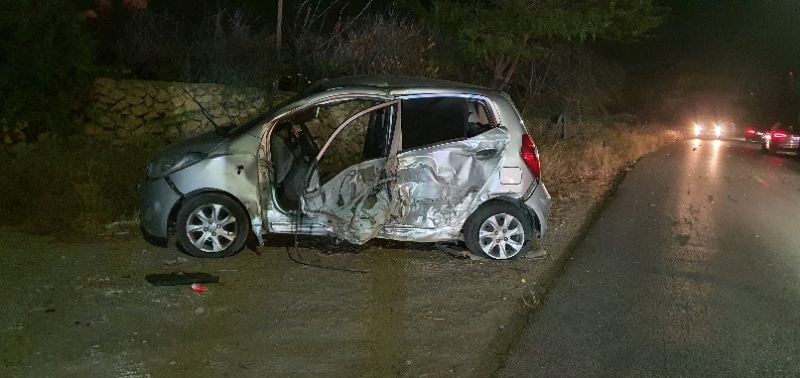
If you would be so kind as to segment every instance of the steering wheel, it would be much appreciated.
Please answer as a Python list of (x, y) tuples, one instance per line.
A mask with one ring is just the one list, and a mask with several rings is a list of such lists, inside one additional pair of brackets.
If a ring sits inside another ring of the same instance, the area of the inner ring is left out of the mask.
[(305, 156), (307, 156), (314, 160), (319, 153), (320, 149), (312, 138), (309, 130), (305, 122), (301, 122), (299, 126), (300, 126), (302, 132), (299, 136), (299, 145)]

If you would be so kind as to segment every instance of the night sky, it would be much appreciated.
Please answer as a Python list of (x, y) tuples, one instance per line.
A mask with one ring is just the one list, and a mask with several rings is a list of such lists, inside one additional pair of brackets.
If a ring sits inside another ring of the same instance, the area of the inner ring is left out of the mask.
[[(729, 118), (738, 118), (739, 123), (771, 124), (778, 121), (792, 123), (798, 123), (798, 101), (788, 73), (800, 71), (800, 0), (674, 0), (661, 3), (672, 9), (662, 26), (652, 32), (652, 36), (633, 44), (604, 46), (601, 52), (605, 56), (622, 62), (633, 75), (644, 81), (652, 81), (654, 87), (664, 90), (674, 89), (674, 82), (682, 76), (691, 77), (694, 88), (705, 93), (706, 97), (723, 102), (722, 109), (711, 110), (713, 114), (732, 113)], [(693, 109), (702, 114), (703, 109)]]

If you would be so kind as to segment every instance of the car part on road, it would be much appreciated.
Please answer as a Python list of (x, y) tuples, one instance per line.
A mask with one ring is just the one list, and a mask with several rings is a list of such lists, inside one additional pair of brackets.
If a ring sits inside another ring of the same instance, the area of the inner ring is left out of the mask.
[(217, 193), (207, 193), (188, 199), (179, 212), (177, 218), (177, 233), (178, 241), (189, 254), (196, 257), (227, 257), (239, 252), (244, 246), (250, 226), (246, 212), (237, 202), (225, 195)]
[(193, 272), (189, 273), (181, 272), (174, 272), (169, 274), (150, 274), (145, 276), (145, 278), (152, 286), (166, 286), (189, 285), (207, 283), (219, 283), (219, 277), (211, 275), (212, 274), (201, 272)]

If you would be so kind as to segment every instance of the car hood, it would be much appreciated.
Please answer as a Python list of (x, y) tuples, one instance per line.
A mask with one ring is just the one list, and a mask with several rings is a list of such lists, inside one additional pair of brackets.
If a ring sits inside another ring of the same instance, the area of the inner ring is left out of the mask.
[(158, 155), (159, 158), (173, 156), (179, 154), (194, 152), (197, 153), (210, 153), (227, 140), (228, 138), (211, 131), (178, 141), (167, 146)]

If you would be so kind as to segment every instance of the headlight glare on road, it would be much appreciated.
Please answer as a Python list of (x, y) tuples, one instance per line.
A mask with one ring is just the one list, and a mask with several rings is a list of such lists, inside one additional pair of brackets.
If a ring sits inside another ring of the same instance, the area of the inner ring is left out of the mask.
[(201, 161), (205, 158), (205, 154), (199, 153), (184, 153), (159, 159), (149, 164), (146, 171), (146, 178), (150, 180), (160, 179), (174, 172), (184, 169)]

